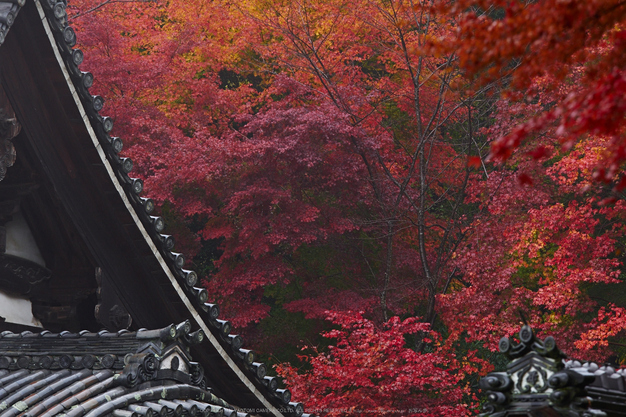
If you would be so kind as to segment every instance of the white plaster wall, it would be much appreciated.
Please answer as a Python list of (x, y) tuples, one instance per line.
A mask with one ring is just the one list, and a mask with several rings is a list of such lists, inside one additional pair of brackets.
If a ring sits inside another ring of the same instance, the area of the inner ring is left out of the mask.
[(6, 229), (6, 254), (12, 255), (26, 259), (45, 267), (45, 262), (41, 254), (29, 227), (21, 213), (19, 212), (12, 216), (12, 220), (5, 225)]
[(42, 324), (32, 315), (32, 305), (30, 300), (7, 294), (0, 290), (0, 316), (4, 317), (6, 322), (31, 326), (43, 328)]

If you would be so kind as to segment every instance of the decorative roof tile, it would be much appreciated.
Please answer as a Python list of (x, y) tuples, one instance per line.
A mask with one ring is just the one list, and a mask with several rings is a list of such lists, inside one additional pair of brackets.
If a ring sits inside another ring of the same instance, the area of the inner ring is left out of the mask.
[(204, 417), (215, 415), (239, 416), (235, 407), (214, 395), (206, 385), (201, 366), (193, 361), (188, 353), (189, 345), (197, 342), (201, 331), (190, 332), (189, 321), (176, 326), (172, 325), (160, 330), (141, 330), (137, 332), (99, 333), (86, 332), (53, 334), (45, 331), (39, 334), (3, 332), (0, 336), (0, 352), (3, 368), (0, 372), (0, 417), (51, 417), (57, 415), (72, 417), (98, 417), (108, 415), (123, 417), (169, 417), (173, 416)]
[(536, 337), (530, 327), (525, 324), (519, 333), (519, 344), (507, 338), (502, 338), (499, 345), (501, 352), (506, 354), (511, 361), (507, 366), (506, 372), (492, 372), (480, 380), (480, 388), (486, 392), (487, 401), (482, 416), (504, 417), (511, 416), (537, 416), (602, 417), (624, 416), (626, 408), (625, 369), (616, 370), (610, 366), (600, 366), (591, 362), (583, 363), (573, 360), (564, 360), (566, 355), (559, 350), (554, 339), (550, 335), (543, 340)]

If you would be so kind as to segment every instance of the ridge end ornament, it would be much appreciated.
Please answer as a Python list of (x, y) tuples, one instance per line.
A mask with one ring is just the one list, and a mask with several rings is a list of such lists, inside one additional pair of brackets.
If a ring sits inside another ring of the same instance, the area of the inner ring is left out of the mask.
[(529, 416), (542, 415), (561, 415), (571, 417), (596, 416), (607, 416), (602, 411), (591, 409), (585, 388), (595, 380), (595, 375), (580, 369), (566, 369), (564, 359), (568, 356), (558, 348), (555, 340), (551, 335), (542, 340), (537, 338), (529, 325), (523, 325), (518, 334), (519, 343), (507, 337), (501, 338), (498, 345), (500, 352), (505, 354), (509, 359), (505, 372), (492, 372), (480, 379), (479, 386), (487, 396), (481, 417)]

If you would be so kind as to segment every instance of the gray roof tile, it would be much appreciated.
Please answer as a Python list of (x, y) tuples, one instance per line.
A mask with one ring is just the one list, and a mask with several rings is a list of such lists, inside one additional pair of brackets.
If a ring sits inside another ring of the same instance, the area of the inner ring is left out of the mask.
[[(172, 325), (163, 329), (99, 334), (84, 332), (73, 334), (64, 332), (56, 336), (50, 333), (40, 334), (24, 333), (20, 334), (4, 333), (0, 338), (0, 353), (5, 359), (6, 368), (0, 372), (0, 417), (52, 417), (60, 414), (69, 417), (98, 417), (111, 415), (119, 417), (163, 417), (172, 416), (205, 417), (220, 410), (229, 410), (231, 414), (236, 412), (234, 407), (217, 397), (205, 388), (200, 365), (192, 361), (186, 348), (197, 339), (198, 332), (192, 332), (187, 321), (176, 326)], [(101, 369), (103, 358), (113, 356), (123, 359), (118, 369)], [(61, 364), (61, 358), (67, 358), (73, 364), (80, 364), (83, 368), (75, 370)], [(50, 369), (37, 368), (41, 357), (50, 358), (51, 364)], [(18, 347), (32, 354), (24, 356)], [(20, 369), (19, 358), (23, 360)], [(181, 379), (189, 382), (180, 383)]]

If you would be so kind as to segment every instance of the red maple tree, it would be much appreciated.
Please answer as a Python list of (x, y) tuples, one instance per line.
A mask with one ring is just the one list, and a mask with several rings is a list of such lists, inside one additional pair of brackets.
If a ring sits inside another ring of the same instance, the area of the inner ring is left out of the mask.
[[(619, 285), (622, 266), (624, 201), (619, 199), (612, 204), (606, 198), (616, 191), (595, 180), (597, 167), (610, 147), (610, 138), (587, 136), (567, 149), (561, 148), (556, 126), (552, 125), (543, 129), (542, 134), (522, 145), (497, 172), (492, 173), (486, 182), (476, 184), (468, 195), (469, 201), (485, 207), (475, 219), (474, 233), (456, 254), (460, 273), (451, 293), (442, 297), (443, 315), (453, 333), (468, 334), (471, 338), (485, 341), (495, 347), (493, 334), (515, 333), (521, 317), (526, 317), (533, 327), (570, 343), (567, 352), (575, 356), (603, 360), (612, 353), (608, 343), (619, 343), (624, 334), (623, 311), (619, 298), (599, 294), (599, 289), (608, 284)], [(499, 103), (496, 120), (486, 133), (495, 140), (508, 134), (521, 121), (532, 119), (544, 111), (546, 102), (554, 101), (555, 93), (538, 79), (534, 86), (537, 92), (532, 101), (522, 102), (503, 100)], [(560, 86), (560, 95), (566, 96), (579, 87), (575, 84)]]
[[(544, 80), (542, 87), (555, 93), (550, 103), (534, 117), (526, 120), (495, 140), (492, 146), (492, 157), (499, 160), (506, 159), (522, 141), (552, 126), (556, 126), (555, 135), (566, 148), (570, 148), (584, 135), (603, 136), (607, 141), (603, 156), (596, 167), (597, 179), (609, 182), (621, 176), (621, 166), (626, 157), (626, 143), (624, 139), (624, 126), (626, 79), (624, 73), (625, 64), (623, 50), (626, 39), (626, 5), (618, 0), (566, 1), (550, 0), (538, 2), (481, 1), (465, 0), (439, 3), (443, 9), (458, 16), (457, 42), (453, 46), (459, 57), (460, 65), (478, 77), (487, 80), (507, 74), (511, 77), (512, 98), (531, 98), (540, 92), (536, 89), (538, 79)], [(578, 87), (562, 95), (561, 88), (572, 82), (573, 77)]]
[[(466, 94), (464, 76), (454, 64), (454, 58), (423, 54), (429, 37), (450, 35), (450, 24), (424, 4), (420, 11), (400, 1), (385, 5), (363, 0), (355, 10), (353, 1), (335, 0), (317, 8), (306, 2), (179, 4), (110, 4), (91, 13), (78, 12), (74, 19), (86, 34), (82, 41), (88, 50), (85, 66), (94, 65), (116, 115), (126, 114), (116, 126), (116, 132), (128, 140), (127, 154), (136, 160), (152, 197), (164, 201), (171, 221), (193, 218), (195, 241), (189, 233), (179, 233), (182, 249), (197, 253), (200, 240), (219, 242), (219, 256), (215, 254), (209, 288), (238, 326), (267, 318), (272, 304), (262, 300), (268, 286), (297, 284), (306, 291), (285, 298), (280, 305), (321, 319), (325, 309), (370, 309), (382, 321), (393, 315), (421, 312), (430, 324), (436, 319), (436, 295), (447, 287), (453, 272), (450, 259), (470, 223), (464, 197), (473, 168), (467, 164), (468, 158), (479, 161), (485, 142), (478, 132), (494, 100), (485, 95), (496, 86), (489, 85), (472, 94)], [(96, 6), (87, 0), (80, 9), (90, 11)], [(138, 13), (126, 13), (129, 6)], [(220, 22), (210, 18), (220, 14)]]
[[(469, 365), (467, 359), (458, 361), (438, 349), (441, 339), (437, 333), (430, 330), (428, 324), (419, 322), (414, 318), (402, 320), (394, 316), (380, 329), (360, 313), (328, 313), (328, 319), (340, 327), (322, 334), (335, 342), (325, 351), (319, 351), (313, 347), (304, 347), (311, 354), (300, 356), (311, 366), (311, 371), (301, 372), (289, 365), (282, 365), (277, 368), (279, 374), (287, 379), (289, 388), (300, 398), (308, 398), (306, 412), (331, 416), (344, 416), (362, 414), (417, 416), (463, 416), (471, 414), (470, 400), (463, 404), (463, 399), (469, 399), (469, 388), (463, 384), (464, 373), (477, 371)], [(427, 334), (426, 339), (434, 351), (427, 353), (420, 353), (407, 347), (405, 336), (416, 333)]]

